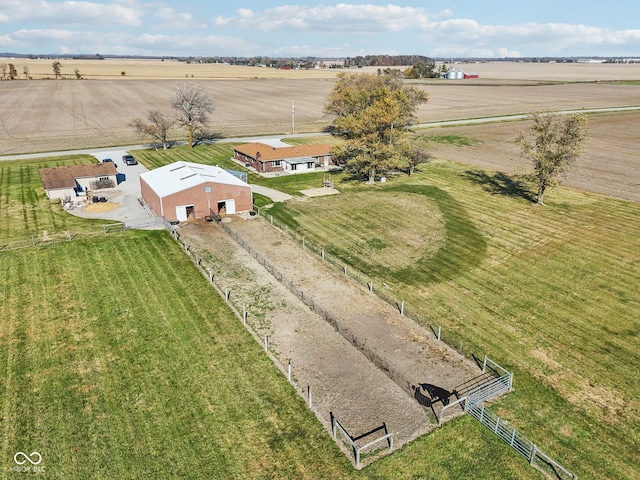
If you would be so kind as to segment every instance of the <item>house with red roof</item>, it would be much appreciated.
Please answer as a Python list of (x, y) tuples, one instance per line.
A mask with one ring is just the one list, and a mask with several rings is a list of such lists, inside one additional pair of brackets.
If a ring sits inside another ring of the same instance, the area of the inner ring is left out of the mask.
[(302, 173), (314, 171), (316, 168), (334, 165), (331, 153), (331, 144), (317, 144), (281, 147), (277, 147), (259, 142), (252, 142), (234, 147), (234, 159), (254, 168), (259, 173), (275, 172)]

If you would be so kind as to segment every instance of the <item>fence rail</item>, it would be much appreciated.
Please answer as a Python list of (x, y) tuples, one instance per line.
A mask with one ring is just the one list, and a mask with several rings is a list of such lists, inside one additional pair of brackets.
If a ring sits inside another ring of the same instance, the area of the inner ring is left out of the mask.
[[(482, 379), (478, 385), (469, 385), (465, 396), (442, 408), (437, 416), (439, 423), (447, 410), (464, 404), (464, 409), (519, 453), (529, 460), (531, 465), (549, 475), (561, 480), (568, 479), (577, 480), (577, 476), (566, 469), (560, 464), (539, 450), (536, 445), (525, 436), (510, 426), (507, 421), (502, 420), (486, 408), (484, 402), (512, 389), (513, 381), (513, 374), (485, 356), (482, 369), (483, 374), (489, 369), (497, 376), (485, 383)], [(301, 243), (303, 247), (317, 254), (325, 261), (362, 284), (366, 284), (369, 291), (398, 309), (400, 313), (419, 322), (418, 315), (414, 314), (410, 305), (392, 295), (385, 284), (375, 285), (372, 279), (345, 264), (340, 258), (333, 256), (323, 248), (316, 246), (306, 238), (291, 229), (285, 224), (278, 225), (271, 215), (267, 217), (258, 207), (254, 206), (255, 211), (273, 226), (287, 236)], [(432, 328), (434, 335), (438, 341), (442, 341), (462, 353), (462, 339), (451, 339), (447, 341), (441, 338), (442, 328), (438, 325), (437, 332)], [(404, 388), (388, 367), (385, 373)], [(335, 322), (336, 330), (340, 331), (336, 320), (324, 317), (327, 321)], [(358, 347), (356, 339), (352, 343)], [(373, 353), (369, 352), (372, 360)]]
[(7, 251), (24, 248), (37, 247), (45, 247), (51, 245), (75, 240), (103, 235), (116, 232), (122, 232), (125, 228), (123, 223), (110, 223), (86, 228), (81, 230), (71, 231), (66, 231), (49, 234), (36, 234), (18, 238), (8, 239), (0, 242), (0, 251)]
[[(389, 433), (385, 424), (368, 432), (357, 438), (352, 437), (331, 412), (332, 435), (334, 440), (337, 440), (336, 436), (338, 431), (342, 434), (344, 438), (353, 451), (357, 470), (361, 468), (361, 456), (364, 451), (386, 441), (390, 452), (393, 448), (393, 433)], [(357, 440), (371, 435), (383, 429), (386, 434), (363, 445), (357, 445)]]

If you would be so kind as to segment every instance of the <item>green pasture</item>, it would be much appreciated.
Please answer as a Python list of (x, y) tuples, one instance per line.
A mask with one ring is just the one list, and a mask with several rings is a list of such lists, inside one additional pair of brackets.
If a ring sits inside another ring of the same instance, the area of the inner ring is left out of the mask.
[(344, 184), (340, 195), (278, 204), (267, 213), (306, 237), (307, 244), (313, 243), (369, 277), (388, 296), (405, 301), (411, 316), (427, 327), (443, 326), (443, 338), (469, 355), (487, 355), (515, 372), (515, 390), (494, 407), (499, 414), (581, 478), (634, 478), (639, 473), (640, 452), (640, 317), (640, 205), (564, 188), (551, 191), (545, 207), (533, 206), (530, 192), (507, 176), (437, 159), (412, 177), (400, 176), (387, 183), (373, 186)]
[[(524, 459), (469, 417), (460, 418), (356, 473), (316, 419), (166, 232), (124, 232), (0, 254), (0, 387), (1, 470), (9, 477), (15, 451), (40, 451), (49, 478), (435, 478), (542, 478)], [(468, 355), (489, 356), (515, 373), (515, 390), (490, 407), (580, 478), (636, 479), (640, 462), (640, 318), (640, 205), (564, 188), (549, 191), (545, 207), (532, 206), (529, 191), (505, 175), (436, 159), (411, 177), (401, 175), (373, 187), (333, 176), (340, 195), (279, 203), (266, 212), (373, 280), (375, 286), (390, 285), (387, 294), (406, 301), (406, 312), (427, 327), (442, 325), (443, 339)], [(92, 156), (0, 163), (0, 237), (4, 239), (47, 232), (53, 234), (104, 223), (74, 218), (45, 198), (37, 172), (39, 167), (91, 161)], [(135, 153), (150, 169), (180, 159), (241, 170), (230, 158), (232, 146), (221, 144)], [(261, 179), (260, 183), (292, 193), (319, 185), (325, 173)]]
[(60, 201), (51, 201), (47, 198), (43, 188), (39, 173), (40, 168), (46, 168), (69, 165), (96, 163), (95, 157), (88, 155), (72, 155), (53, 158), (44, 158), (31, 160), (5, 161), (0, 162), (0, 231), (0, 243), (23, 239), (34, 236), (59, 234), (63, 232), (82, 233), (98, 229), (105, 221), (88, 221), (70, 215), (63, 210)]

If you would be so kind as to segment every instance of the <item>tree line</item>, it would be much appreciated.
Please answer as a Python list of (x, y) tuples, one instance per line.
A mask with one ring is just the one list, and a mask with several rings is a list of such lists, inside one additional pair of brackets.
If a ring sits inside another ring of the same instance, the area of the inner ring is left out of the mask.
[[(0, 65), (0, 71), (3, 80), (14, 80), (18, 78), (18, 73), (13, 63), (6, 63), (2, 62)], [(64, 78), (62, 75), (62, 64), (57, 59), (51, 64), (55, 79)], [(23, 73), (26, 79), (32, 79), (29, 68), (26, 64), (23, 68)], [(83, 78), (78, 68), (74, 68), (74, 77), (79, 80)]]

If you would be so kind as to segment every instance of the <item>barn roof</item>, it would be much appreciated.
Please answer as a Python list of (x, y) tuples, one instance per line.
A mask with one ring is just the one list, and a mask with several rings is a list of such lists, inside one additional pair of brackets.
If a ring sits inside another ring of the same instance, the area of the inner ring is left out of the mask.
[(331, 145), (327, 144), (316, 144), (282, 147), (276, 147), (266, 144), (257, 142), (235, 146), (234, 150), (257, 160), (264, 161), (285, 160), (298, 158), (323, 156), (330, 154)]
[(96, 178), (111, 175), (116, 175), (117, 171), (115, 165), (111, 162), (106, 163), (83, 165), (73, 165), (49, 168), (44, 168), (40, 169), (40, 174), (45, 190), (65, 188), (74, 188), (76, 185), (75, 179), (80, 178)]
[(209, 183), (215, 183), (245, 187), (249, 187), (249, 185), (225, 170), (217, 166), (208, 165), (182, 161), (178, 161), (139, 175), (159, 197), (162, 198), (198, 185)]

